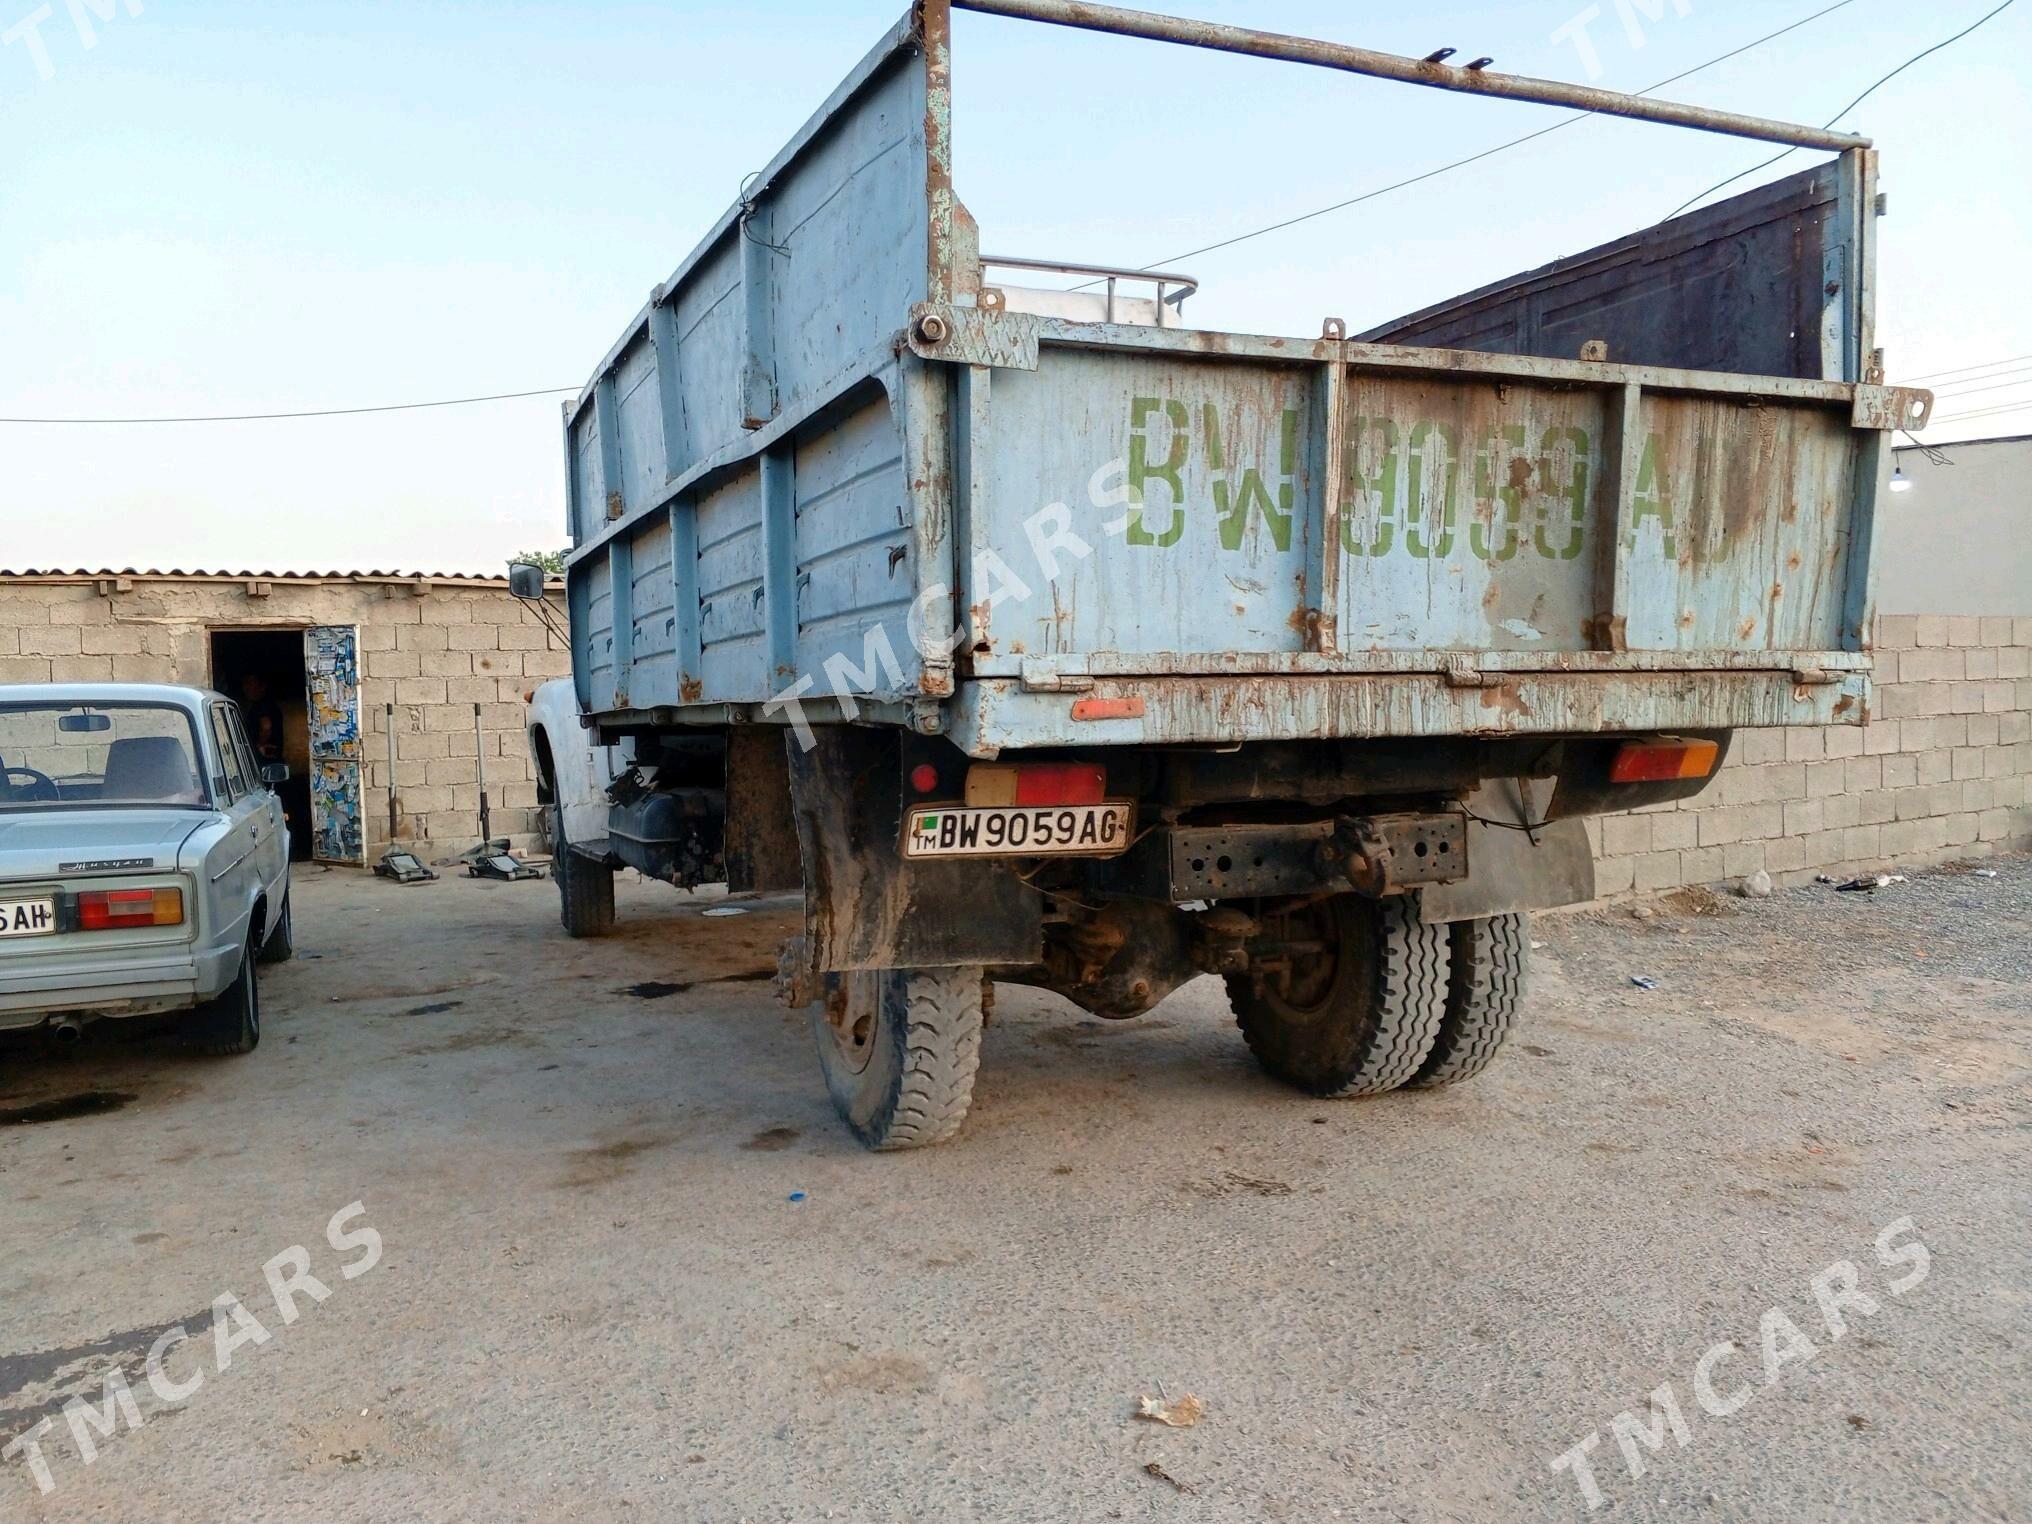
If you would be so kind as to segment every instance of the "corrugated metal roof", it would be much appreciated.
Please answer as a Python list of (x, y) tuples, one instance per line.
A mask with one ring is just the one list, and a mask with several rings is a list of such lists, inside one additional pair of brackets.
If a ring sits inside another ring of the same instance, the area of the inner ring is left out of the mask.
[(23, 578), (105, 579), (110, 578), (213, 579), (217, 580), (320, 581), (368, 580), (413, 582), (422, 578), (436, 582), (473, 583), (506, 583), (506, 573), (424, 571), (404, 569), (329, 569), (230, 568), (92, 567), (20, 567), (0, 569), (0, 576)]

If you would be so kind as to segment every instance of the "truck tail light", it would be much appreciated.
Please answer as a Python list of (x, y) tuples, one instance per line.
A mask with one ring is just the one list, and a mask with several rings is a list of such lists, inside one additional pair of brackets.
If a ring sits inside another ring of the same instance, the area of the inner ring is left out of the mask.
[(1626, 742), (1617, 749), (1609, 776), (1613, 783), (1633, 783), (1705, 778), (1715, 770), (1719, 745), (1713, 740), (1664, 737), (1640, 742)]
[(176, 888), (134, 889), (80, 892), (76, 898), (79, 930), (86, 931), (181, 924), (184, 918), (182, 892)]
[(1106, 770), (1101, 764), (1045, 763), (1041, 764), (982, 764), (968, 768), (965, 799), (968, 806), (1032, 806), (1097, 804), (1103, 801), (1106, 789)]

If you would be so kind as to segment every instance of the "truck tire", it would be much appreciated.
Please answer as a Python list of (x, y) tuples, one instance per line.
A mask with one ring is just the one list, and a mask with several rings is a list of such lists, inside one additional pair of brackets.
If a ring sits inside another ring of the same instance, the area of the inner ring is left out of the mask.
[(826, 1083), (837, 1110), (855, 1136), (872, 1151), (903, 1150), (945, 1141), (956, 1133), (967, 1115), (979, 1062), (983, 1015), (983, 969), (975, 967), (891, 970), (828, 975), (824, 996), (811, 1007), (813, 1030)]
[(1295, 957), (1288, 971), (1229, 975), (1226, 984), (1244, 1041), (1269, 1073), (1316, 1096), (1335, 1098), (1377, 1094), (1402, 1086), (1420, 1072), (1438, 1037), (1448, 1000), (1448, 927), (1423, 924), (1408, 896), (1376, 901), (1341, 894), (1270, 923), (1270, 938), (1323, 943), (1326, 951)]
[(598, 938), (611, 932), (615, 922), (614, 869), (573, 851), (563, 831), (561, 813), (553, 810), (551, 831), (553, 843), (552, 875), (560, 895), (560, 921), (567, 934), (574, 938)]
[(234, 978), (218, 996), (196, 1009), (190, 1034), (200, 1052), (213, 1056), (234, 1056), (249, 1053), (258, 1045), (261, 1033), (257, 968), (259, 948), (251, 937)]
[(1480, 1073), (1495, 1056), (1515, 1024), (1524, 993), (1529, 950), (1528, 917), (1518, 912), (1452, 923), (1450, 927), (1450, 965), (1447, 1007), (1437, 1042), (1411, 1084), (1420, 1088), (1454, 1084)]

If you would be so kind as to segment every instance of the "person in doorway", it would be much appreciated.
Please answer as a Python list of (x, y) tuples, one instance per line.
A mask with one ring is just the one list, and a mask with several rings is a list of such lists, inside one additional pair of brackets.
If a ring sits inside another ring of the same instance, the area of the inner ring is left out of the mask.
[(285, 762), (283, 739), (283, 715), (280, 705), (269, 693), (265, 677), (251, 672), (241, 679), (241, 706), (249, 740), (262, 764)]

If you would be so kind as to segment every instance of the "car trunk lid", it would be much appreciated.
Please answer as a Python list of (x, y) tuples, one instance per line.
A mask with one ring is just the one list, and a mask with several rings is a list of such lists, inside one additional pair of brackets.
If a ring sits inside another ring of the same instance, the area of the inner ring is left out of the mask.
[(119, 808), (93, 809), (58, 808), (0, 814), (0, 884), (44, 882), (57, 878), (175, 869), (180, 845), (207, 819), (206, 812), (192, 809)]

